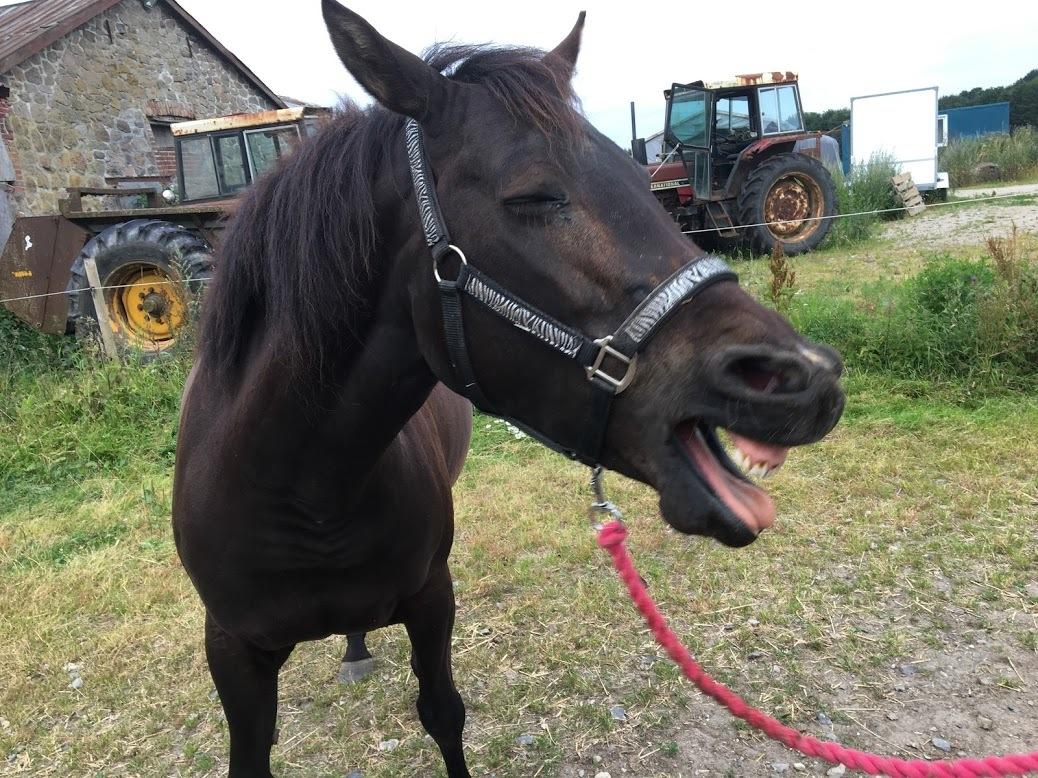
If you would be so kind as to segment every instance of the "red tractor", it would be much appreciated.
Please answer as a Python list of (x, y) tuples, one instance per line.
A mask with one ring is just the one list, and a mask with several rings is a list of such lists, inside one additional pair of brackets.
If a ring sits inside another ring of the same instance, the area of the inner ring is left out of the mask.
[(776, 72), (738, 76), (733, 82), (676, 84), (664, 93), (667, 107), (660, 162), (650, 163), (645, 159), (644, 141), (634, 141), (634, 154), (649, 169), (651, 190), (684, 230), (700, 243), (710, 245), (732, 245), (738, 240), (756, 252), (771, 253), (778, 246), (789, 256), (814, 249), (827, 235), (835, 209), (835, 185), (822, 159), (838, 161), (838, 147), (834, 155), (830, 146), (836, 142), (820, 133), (805, 131), (796, 75)]

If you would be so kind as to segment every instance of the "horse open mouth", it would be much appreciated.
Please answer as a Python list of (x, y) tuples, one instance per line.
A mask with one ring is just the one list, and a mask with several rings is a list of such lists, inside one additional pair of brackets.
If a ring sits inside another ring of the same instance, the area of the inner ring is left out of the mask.
[(751, 480), (749, 476), (764, 478), (783, 465), (788, 452), (788, 447), (760, 442), (726, 430), (732, 446), (730, 455), (721, 442), (714, 428), (698, 421), (690, 420), (681, 423), (673, 430), (676, 440), (701, 491), (705, 493), (721, 523), (711, 528), (711, 533), (726, 545), (739, 546), (752, 542), (759, 533), (774, 523), (776, 512), (773, 500), (766, 492)]

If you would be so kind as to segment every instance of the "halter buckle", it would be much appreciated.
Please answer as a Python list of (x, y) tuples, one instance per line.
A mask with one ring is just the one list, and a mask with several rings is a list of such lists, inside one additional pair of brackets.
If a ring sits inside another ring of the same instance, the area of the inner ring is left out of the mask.
[[(599, 349), (593, 364), (585, 368), (590, 381), (598, 377), (613, 387), (615, 394), (619, 394), (627, 388), (633, 380), (636, 372), (638, 354), (630, 357), (610, 346), (614, 336), (610, 335), (592, 342)], [(615, 359), (625, 365), (625, 372), (619, 379), (602, 370), (603, 361), (608, 357)]]
[(435, 279), (438, 283), (444, 282), (440, 275), (439, 270), (440, 263), (452, 252), (458, 256), (462, 265), (468, 265), (467, 259), (463, 251), (457, 246), (453, 244), (449, 244), (443, 254), (441, 254), (437, 259), (434, 255), (433, 262), (433, 271)]

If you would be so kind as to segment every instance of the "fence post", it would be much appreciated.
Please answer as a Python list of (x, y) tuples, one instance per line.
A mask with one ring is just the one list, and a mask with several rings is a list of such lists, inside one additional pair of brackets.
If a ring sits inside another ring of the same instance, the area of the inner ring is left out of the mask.
[(119, 355), (111, 325), (95, 259), (87, 256), (84, 261), (84, 266), (89, 284), (97, 320), (105, 352), (111, 360), (118, 360)]

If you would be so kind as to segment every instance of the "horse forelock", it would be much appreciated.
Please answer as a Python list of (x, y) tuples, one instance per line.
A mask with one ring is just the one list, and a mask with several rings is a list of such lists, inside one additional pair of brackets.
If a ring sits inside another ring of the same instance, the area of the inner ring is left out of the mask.
[[(224, 236), (215, 280), (207, 298), (200, 349), (204, 362), (222, 372), (235, 373), (245, 360), (251, 339), (261, 331), (285, 368), (320, 373), (331, 349), (347, 350), (358, 343), (371, 311), (371, 285), (381, 242), (373, 193), (376, 176), (401, 135), (403, 118), (376, 105), (363, 110), (345, 101), (333, 121), (278, 166), (277, 170), (256, 183), (242, 201)], [(548, 139), (551, 150), (576, 149), (586, 135), (582, 115), (568, 79), (564, 79), (544, 61), (545, 52), (536, 49), (482, 45), (436, 45), (425, 53), (426, 62), (453, 80), (485, 87), (517, 122), (528, 122)]]
[(552, 148), (573, 148), (585, 135), (579, 103), (568, 76), (563, 76), (545, 60), (545, 52), (539, 49), (519, 47), (499, 47), (491, 45), (452, 45), (439, 44), (425, 51), (425, 59), (433, 67), (455, 81), (483, 86), (503, 105), (516, 122), (528, 122), (551, 142)]

